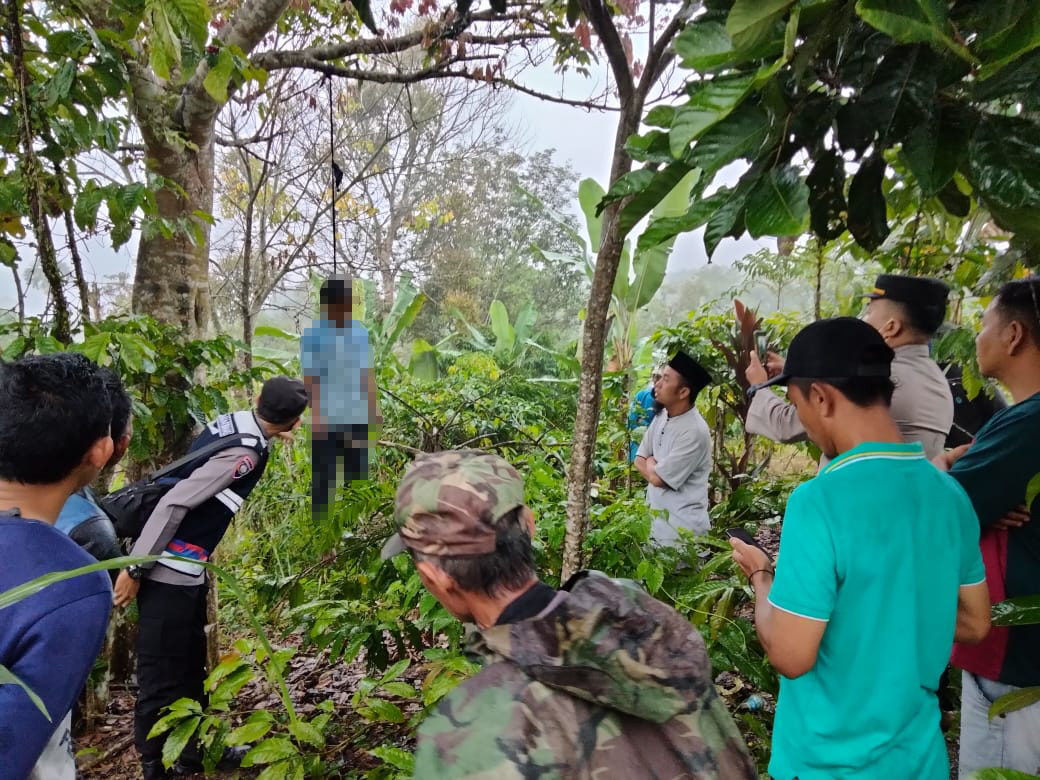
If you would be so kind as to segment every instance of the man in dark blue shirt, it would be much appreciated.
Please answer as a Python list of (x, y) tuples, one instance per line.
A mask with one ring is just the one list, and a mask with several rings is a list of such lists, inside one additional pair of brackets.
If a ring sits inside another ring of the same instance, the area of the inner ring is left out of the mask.
[[(93, 558), (53, 526), (63, 505), (72, 493), (92, 481), (112, 455), (113, 443), (110, 434), (111, 405), (97, 366), (81, 355), (73, 353), (27, 357), (11, 363), (0, 363), (0, 594), (48, 573), (72, 570), (95, 562)], [(45, 716), (19, 684), (0, 684), (0, 752), (4, 777), (22, 780), (29, 775), (84, 684), (104, 637), (112, 599), (109, 578), (101, 571), (59, 582), (0, 611), (0, 663), (40, 698), (50, 717)], [(66, 766), (48, 769), (50, 776), (66, 776), (72, 760), (71, 744), (65, 743), (66, 755), (56, 758)]]

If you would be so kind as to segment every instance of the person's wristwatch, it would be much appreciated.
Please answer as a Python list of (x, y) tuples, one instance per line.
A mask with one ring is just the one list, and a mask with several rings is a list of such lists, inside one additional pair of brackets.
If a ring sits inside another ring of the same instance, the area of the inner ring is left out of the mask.
[(138, 565), (130, 565), (126, 570), (129, 577), (134, 580), (140, 580), (144, 575), (146, 571), (144, 568)]

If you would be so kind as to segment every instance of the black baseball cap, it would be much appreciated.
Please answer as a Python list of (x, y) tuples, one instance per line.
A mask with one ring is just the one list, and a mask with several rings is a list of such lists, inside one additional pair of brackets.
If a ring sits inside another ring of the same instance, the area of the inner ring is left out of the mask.
[(803, 328), (792, 340), (782, 374), (748, 389), (749, 395), (764, 387), (775, 385), (785, 385), (792, 379), (836, 380), (841, 379), (890, 377), (894, 353), (875, 328), (857, 318), (843, 317), (817, 321)]
[(278, 425), (292, 421), (301, 416), (308, 404), (309, 399), (304, 384), (301, 380), (283, 376), (276, 376), (267, 380), (262, 387), (257, 407), (257, 414), (266, 421)]
[(939, 279), (891, 274), (882, 274), (877, 277), (874, 287), (866, 297), (872, 299), (884, 298), (899, 302), (911, 309), (917, 325), (931, 334), (939, 328), (944, 321), (950, 287)]
[(690, 388), (690, 399), (694, 399), (701, 390), (712, 383), (712, 377), (699, 363), (683, 351), (679, 351), (669, 360), (667, 365), (679, 373), (686, 381)]

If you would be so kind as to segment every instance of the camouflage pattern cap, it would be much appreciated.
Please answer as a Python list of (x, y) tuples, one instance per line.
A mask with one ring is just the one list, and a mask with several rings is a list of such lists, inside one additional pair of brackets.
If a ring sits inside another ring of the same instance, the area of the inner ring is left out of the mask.
[(434, 556), (468, 556), (492, 553), (495, 549), (498, 522), (505, 515), (524, 504), (523, 481), (517, 470), (500, 457), (478, 450), (453, 450), (418, 457), (406, 471), (396, 493), (394, 519), (399, 531), (383, 546), (382, 557), (386, 559), (407, 549)]

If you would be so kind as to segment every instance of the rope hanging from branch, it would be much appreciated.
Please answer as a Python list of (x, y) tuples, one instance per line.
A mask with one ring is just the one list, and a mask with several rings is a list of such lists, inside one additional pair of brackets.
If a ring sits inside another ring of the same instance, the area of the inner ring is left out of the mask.
[(337, 192), (343, 177), (343, 171), (335, 160), (334, 152), (335, 148), (334, 131), (334, 114), (332, 80), (332, 75), (325, 75), (324, 80), (327, 86), (329, 129), (329, 151), (331, 166), (332, 182), (331, 213), (333, 276), (337, 271), (337, 250), (338, 246), (336, 212)]

